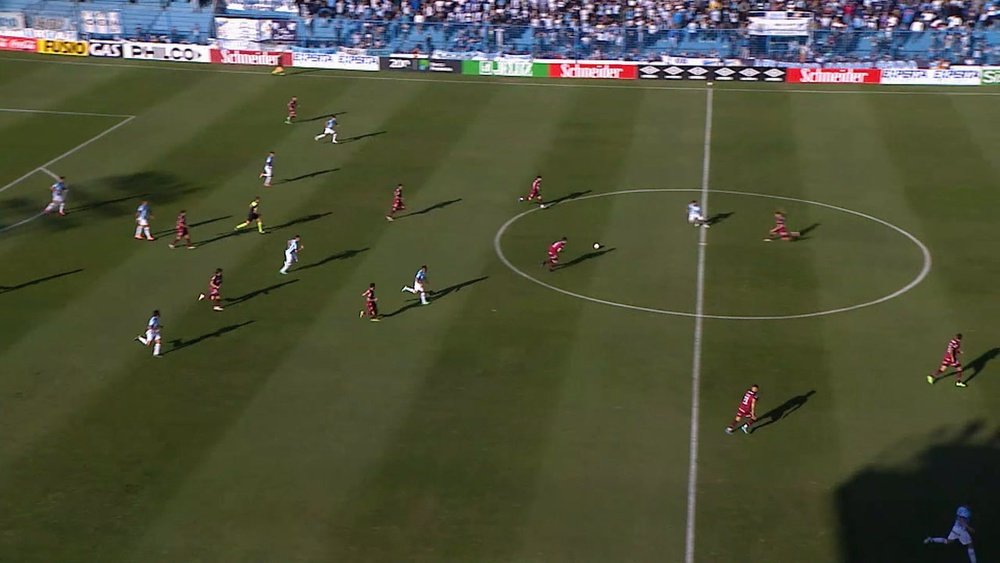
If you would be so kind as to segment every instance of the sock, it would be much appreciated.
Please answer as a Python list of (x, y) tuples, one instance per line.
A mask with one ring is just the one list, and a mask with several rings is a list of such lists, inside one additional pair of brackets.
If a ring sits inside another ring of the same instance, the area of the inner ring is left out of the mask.
[(411, 293), (416, 293), (414, 289), (410, 287), (407, 286), (402, 288), (404, 292), (405, 291)]
[(263, 233), (264, 231), (263, 225), (261, 221), (258, 221), (257, 224), (258, 231), (259, 233)]
[(422, 304), (427, 305), (425, 304), (429, 304), (429, 301), (427, 300), (426, 293), (421, 291), (420, 295), (420, 299)]
[(138, 338), (139, 342), (145, 346), (146, 345), (148, 345), (148, 340), (146, 340), (146, 338), (142, 336), (139, 336)]
[(148, 226), (144, 228), (144, 233), (147, 238), (152, 238), (151, 231), (150, 233), (150, 229)]
[(935, 538), (929, 538), (930, 542), (930, 543), (945, 544), (947, 543), (947, 539), (943, 537), (939, 537)]
[(318, 135), (317, 134), (314, 138), (314, 140), (318, 140), (317, 141), (323, 138), (324, 135), (322, 134)]
[(65, 211), (65, 205), (64, 203), (60, 203), (59, 207), (59, 211), (60, 213), (64, 213)]
[(161, 344), (159, 341), (156, 341), (153, 348), (153, 355), (158, 355), (160, 354)]
[(135, 232), (134, 236), (137, 237), (141, 237), (142, 233), (142, 227), (138, 226), (137, 226), (135, 230)]
[(976, 554), (973, 547), (969, 546), (967, 551), (970, 563), (977, 563), (977, 559)]
[(247, 222), (243, 222), (245, 223), (238, 224), (235, 228), (236, 230), (244, 228), (250, 224)]
[(337, 143), (337, 134), (334, 132), (332, 135), (332, 141), (333, 143)]

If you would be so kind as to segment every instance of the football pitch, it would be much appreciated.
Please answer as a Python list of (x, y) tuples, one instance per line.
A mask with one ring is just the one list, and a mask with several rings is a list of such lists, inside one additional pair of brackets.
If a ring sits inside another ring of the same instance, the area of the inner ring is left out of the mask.
[[(694, 87), (581, 81), (539, 82), (296, 71), (278, 78), (259, 68), (97, 63), (18, 55), (0, 61), (0, 561), (511, 562), (958, 562), (966, 556), (957, 546), (922, 545), (923, 537), (948, 534), (958, 504), (971, 506), (980, 562), (1000, 559), (999, 299), (1000, 91), (793, 89), (779, 85)], [(962, 332), (967, 388), (925, 381), (956, 332)], [(723, 432), (748, 386), (759, 384), (758, 423), (750, 435)], [(133, 341), (155, 308), (163, 312), (163, 357)], [(68, 215), (42, 215), (55, 174), (68, 178)], [(216, 267), (225, 269), (222, 313), (197, 300)], [(152, 205), (155, 242), (133, 240), (135, 208), (144, 199)], [(795, 242), (763, 242), (778, 208), (803, 236)], [(430, 306), (399, 290), (423, 263), (429, 267)], [(170, 249), (175, 215), (185, 208), (196, 250)], [(376, 283), (382, 322), (359, 319), (363, 290)], [(305, 248), (288, 276), (279, 275), (286, 240), (298, 234)], [(258, 195), (266, 233), (234, 229)], [(569, 242), (556, 272), (539, 267), (549, 244), (565, 235)], [(687, 224), (685, 205), (704, 199), (712, 229)], [(340, 144), (313, 141), (329, 114), (338, 115)], [(392, 222), (385, 221), (396, 183), (404, 184), (407, 209)], [(538, 173), (548, 208), (518, 202)], [(276, 152), (274, 187), (263, 188), (258, 177), (264, 156)], [(283, 124), (289, 97), (300, 99), (298, 123)]]

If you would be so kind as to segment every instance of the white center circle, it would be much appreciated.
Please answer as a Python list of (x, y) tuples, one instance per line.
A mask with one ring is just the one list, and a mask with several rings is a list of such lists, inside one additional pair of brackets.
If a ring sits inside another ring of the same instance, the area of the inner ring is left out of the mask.
[[(500, 260), (512, 271), (522, 277), (548, 289), (573, 297), (595, 303), (650, 313), (677, 316), (729, 320), (784, 320), (823, 316), (852, 311), (883, 303), (907, 293), (922, 282), (931, 270), (932, 262), (930, 251), (924, 243), (911, 233), (887, 221), (861, 212), (825, 203), (791, 197), (768, 194), (723, 190), (707, 190), (713, 193), (773, 199), (817, 206), (856, 216), (871, 221), (888, 228), (902, 235), (918, 248), (923, 258), (923, 264), (917, 275), (907, 284), (888, 294), (873, 300), (837, 308), (796, 314), (780, 315), (735, 315), (699, 314), (692, 312), (653, 308), (601, 299), (573, 292), (542, 281), (518, 268), (504, 254), (501, 243), (504, 234), (515, 222), (541, 209), (536, 207), (516, 215), (503, 224), (494, 236), (494, 249)], [(558, 204), (563, 205), (571, 202), (627, 194), (667, 192), (691, 192), (702, 193), (697, 189), (632, 189), (583, 196), (568, 200)]]

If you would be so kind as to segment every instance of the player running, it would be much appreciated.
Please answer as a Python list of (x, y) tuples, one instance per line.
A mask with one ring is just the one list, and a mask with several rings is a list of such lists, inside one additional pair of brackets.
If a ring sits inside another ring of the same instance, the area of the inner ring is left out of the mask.
[(300, 235), (295, 235), (293, 238), (288, 240), (286, 244), (285, 256), (283, 266), (279, 271), (280, 274), (287, 275), (290, 267), (298, 261), (298, 252), (304, 248), (302, 244)]
[(146, 346), (153, 345), (153, 357), (160, 357), (161, 343), (161, 337), (160, 310), (154, 310), (147, 324), (147, 328), (144, 335), (136, 336), (135, 340)]
[(540, 207), (544, 207), (543, 199), (540, 193), (542, 179), (542, 175), (537, 175), (531, 185), (529, 193), (527, 196), (519, 197), (519, 201), (536, 202)]
[(945, 377), (944, 373), (952, 368), (956, 371), (957, 378), (955, 386), (963, 388), (968, 386), (963, 380), (963, 369), (959, 357), (962, 352), (961, 349), (962, 333), (959, 333), (949, 340), (946, 351), (937, 371), (927, 376), (928, 383), (933, 384), (939, 379)]
[(287, 104), (287, 116), (284, 124), (292, 124), (297, 117), (297, 106), (298, 104), (297, 97), (293, 96)]
[(568, 240), (565, 236), (554, 242), (548, 247), (547, 254), (547, 259), (541, 263), (542, 267), (548, 266), (550, 272), (558, 268), (559, 264), (559, 255), (564, 249)]
[(142, 241), (144, 236), (147, 241), (155, 240), (150, 231), (149, 222), (152, 218), (151, 209), (148, 201), (142, 200), (137, 208), (135, 214), (136, 226), (134, 238)]
[(183, 239), (185, 242), (186, 248), (191, 249), (195, 248), (191, 240), (189, 232), (189, 228), (186, 222), (186, 210), (181, 210), (177, 217), (175, 225), (175, 238), (173, 242), (169, 244), (169, 248), (174, 249)]
[(687, 206), (687, 215), (689, 224), (699, 227), (710, 228), (710, 225), (704, 215), (701, 206), (697, 200), (692, 200)]
[(375, 283), (370, 283), (368, 288), (361, 294), (365, 299), (365, 308), (359, 312), (359, 318), (364, 318), (367, 314), (368, 320), (375, 322), (380, 321), (377, 304), (377, 298), (375, 294)]
[(397, 211), (402, 211), (406, 209), (403, 197), (403, 185), (399, 183), (394, 190), (392, 203), (390, 213), (384, 217), (389, 221), (394, 221), (394, 216)]
[(258, 232), (261, 234), (265, 234), (260, 209), (261, 198), (259, 196), (250, 202), (248, 212), (247, 221), (237, 225), (233, 230), (239, 230), (253, 224), (251, 223), (256, 223)]
[(947, 537), (928, 537), (924, 540), (924, 544), (949, 544), (956, 540), (967, 549), (967, 553), (970, 563), (977, 563), (977, 557), (973, 545), (973, 541), (971, 535), (975, 531), (970, 524), (971, 516), (971, 510), (965, 506), (959, 506), (956, 512), (956, 517), (952, 529)]
[(60, 175), (50, 189), (51, 193), (51, 201), (42, 212), (46, 214), (57, 211), (60, 216), (65, 216), (65, 199), (68, 189), (65, 183), (65, 178)]
[[(758, 387), (755, 383), (745, 392), (742, 398), (736, 415), (733, 421), (725, 430), (727, 434), (732, 434), (738, 425), (745, 434), (750, 434), (750, 427), (757, 419), (755, 412), (756, 405), (758, 397)], [(744, 423), (744, 419), (749, 419)]]
[(221, 287), (223, 280), (223, 270), (218, 267), (210, 278), (209, 283), (209, 294), (201, 293), (199, 294), (198, 301), (202, 301), (207, 297), (213, 305), (213, 310), (219, 312), (223, 311), (223, 307), (221, 305)]
[(273, 172), (274, 157), (275, 155), (274, 151), (270, 151), (264, 161), (262, 172), (259, 174), (259, 178), (265, 179), (263, 185), (266, 187), (271, 187)]
[(427, 295), (430, 291), (427, 284), (427, 265), (422, 265), (415, 274), (413, 287), (403, 286), (401, 291), (416, 294), (419, 296), (422, 305), (428, 305), (429, 301)]
[(789, 241), (797, 239), (801, 233), (788, 230), (786, 224), (786, 215), (781, 211), (774, 211), (775, 227), (770, 230), (767, 238), (763, 239), (765, 242), (769, 242), (777, 238), (784, 241)]
[(337, 138), (337, 134), (335, 130), (337, 124), (336, 115), (330, 115), (325, 124), (324, 130), (321, 134), (314, 136), (314, 140), (319, 141), (329, 135), (331, 138), (334, 144), (338, 143)]

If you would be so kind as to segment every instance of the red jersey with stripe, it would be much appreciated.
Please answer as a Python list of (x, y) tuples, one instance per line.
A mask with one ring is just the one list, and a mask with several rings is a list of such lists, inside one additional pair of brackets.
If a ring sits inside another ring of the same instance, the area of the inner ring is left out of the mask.
[(777, 213), (779, 214), (775, 214), (775, 224), (776, 228), (781, 228), (785, 227), (786, 218), (783, 214)]
[(559, 240), (551, 244), (548, 250), (548, 254), (551, 256), (557, 256), (564, 248), (566, 244), (566, 241)]
[(297, 100), (293, 99), (289, 101), (287, 105), (287, 109), (289, 114), (294, 116), (296, 114), (297, 108)]
[(738, 410), (739, 413), (748, 415), (752, 413), (758, 394), (751, 389), (748, 389), (742, 397)]
[(175, 227), (177, 234), (183, 235), (188, 232), (188, 228), (186, 224), (186, 216), (183, 212), (177, 216)]
[(541, 182), (541, 178), (537, 178), (531, 183), (530, 194), (533, 195), (538, 195), (540, 192)]
[(944, 358), (944, 362), (949, 363), (954, 363), (958, 361), (958, 357), (961, 352), (960, 347), (962, 342), (956, 338), (953, 338), (949, 340)]
[(376, 300), (375, 293), (375, 288), (368, 288), (363, 294), (367, 302), (372, 303)]

